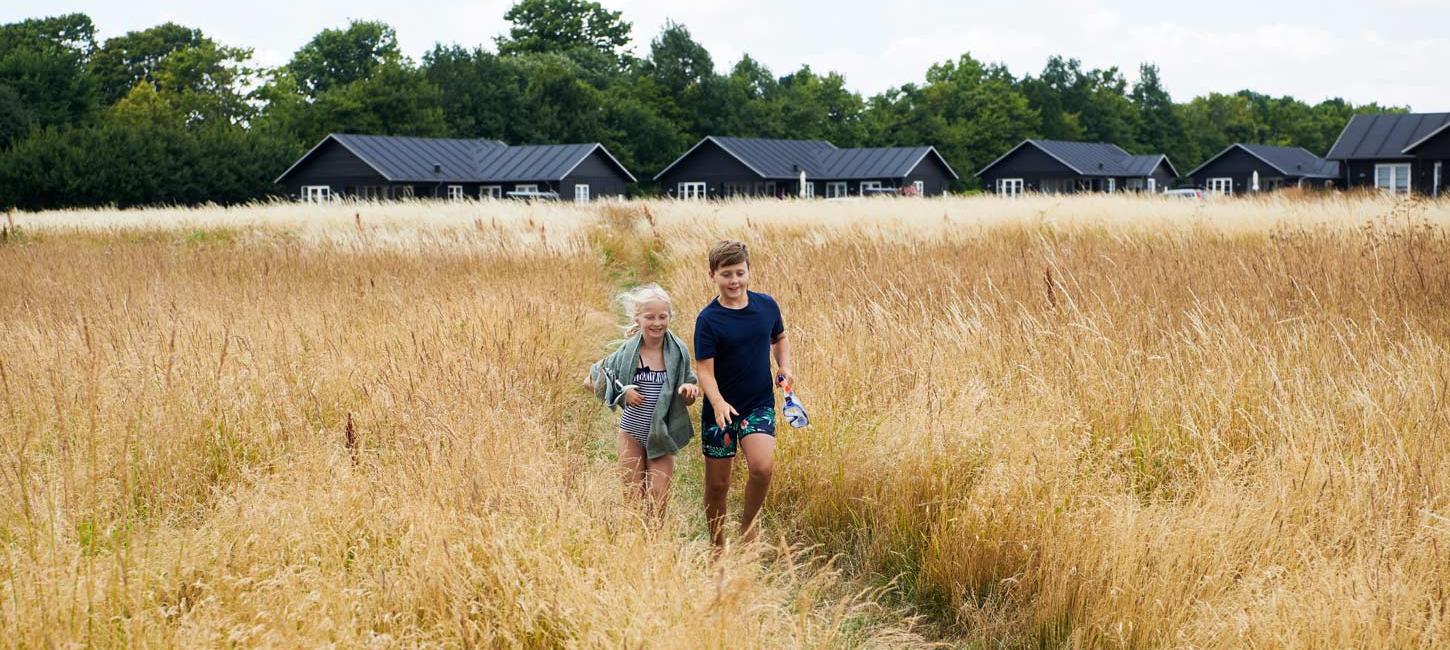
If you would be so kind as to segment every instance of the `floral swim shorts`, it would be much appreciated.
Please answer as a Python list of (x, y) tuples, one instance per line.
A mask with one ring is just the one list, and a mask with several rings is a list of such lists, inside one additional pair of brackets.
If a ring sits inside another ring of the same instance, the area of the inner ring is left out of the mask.
[(702, 448), (706, 458), (731, 458), (736, 456), (739, 440), (756, 432), (775, 436), (775, 407), (767, 406), (754, 409), (742, 416), (738, 416), (723, 429), (712, 422), (702, 428)]

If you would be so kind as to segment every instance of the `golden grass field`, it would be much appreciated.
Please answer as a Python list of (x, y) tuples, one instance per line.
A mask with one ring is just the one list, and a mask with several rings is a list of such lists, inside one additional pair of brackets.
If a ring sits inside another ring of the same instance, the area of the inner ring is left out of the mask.
[[(0, 631), (5, 647), (119, 646), (778, 647), (1446, 647), (1450, 632), (1450, 202), (1284, 195), (1198, 204), (1132, 197), (879, 199), (838, 202), (612, 203), (585, 207), (473, 202), (96, 211), (12, 215), (0, 243)], [(659, 280), (681, 308), (673, 329), (689, 340), (695, 312), (711, 297), (703, 253), (720, 237), (745, 239), (754, 252), (753, 288), (777, 296), (794, 344), (799, 394), (813, 415), (810, 429), (783, 428), (762, 543), (711, 561), (702, 514), (698, 442), (681, 455), (671, 512), (657, 529), (623, 495), (613, 468), (613, 417), (578, 386), (587, 365), (621, 334), (610, 297), (633, 282)]]

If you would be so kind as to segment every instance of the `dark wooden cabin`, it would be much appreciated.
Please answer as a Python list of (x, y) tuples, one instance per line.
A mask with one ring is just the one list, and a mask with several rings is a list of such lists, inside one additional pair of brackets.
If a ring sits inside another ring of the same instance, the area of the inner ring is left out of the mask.
[(582, 202), (609, 196), (620, 196), (635, 178), (599, 143), (511, 146), (495, 140), (450, 139), (344, 134), (329, 134), (276, 179), (290, 197), (310, 202), (338, 197), (378, 200), (414, 198), (557, 198)]
[(1436, 197), (1442, 194), (1447, 184), (1445, 176), (1447, 163), (1450, 159), (1450, 113), (1382, 113), (1353, 115), (1325, 158), (1340, 163), (1343, 184), (1347, 187), (1375, 187), (1386, 191), (1403, 194), (1413, 193)]
[(959, 178), (942, 156), (932, 146), (840, 149), (828, 142), (817, 141), (707, 136), (656, 175), (666, 196), (683, 199), (726, 198), (741, 196), (824, 198), (885, 194), (936, 196), (945, 193), (949, 181)]
[(1179, 175), (1170, 160), (1163, 154), (1134, 155), (1113, 144), (1027, 139), (976, 173), (986, 190), (1005, 195), (1016, 195), (1029, 191), (1049, 193), (1112, 192), (1120, 191), (1159, 192), (1167, 190)]
[(1284, 187), (1333, 188), (1340, 176), (1339, 163), (1321, 158), (1300, 147), (1288, 147), (1257, 144), (1236, 143), (1224, 149), (1187, 174), (1194, 186), (1216, 194), (1227, 195), (1276, 190)]

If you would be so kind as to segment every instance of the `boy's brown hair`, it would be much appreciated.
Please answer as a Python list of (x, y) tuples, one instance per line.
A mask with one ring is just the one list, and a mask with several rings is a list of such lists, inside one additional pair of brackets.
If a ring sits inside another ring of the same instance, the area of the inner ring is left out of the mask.
[(721, 267), (744, 263), (749, 264), (749, 254), (746, 244), (733, 240), (721, 240), (712, 246), (709, 252), (709, 269), (712, 274)]

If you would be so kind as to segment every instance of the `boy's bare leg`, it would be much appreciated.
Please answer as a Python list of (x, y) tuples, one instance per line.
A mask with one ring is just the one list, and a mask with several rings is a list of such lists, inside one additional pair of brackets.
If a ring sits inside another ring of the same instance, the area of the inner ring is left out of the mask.
[(645, 470), (645, 449), (623, 429), (619, 429), (617, 433), (617, 444), (620, 474), (625, 486), (627, 495), (633, 497), (646, 497)]
[(723, 525), (727, 510), (727, 498), (730, 485), (731, 470), (734, 458), (715, 459), (706, 457), (705, 462), (705, 487), (704, 494), (706, 515), (712, 544), (717, 551), (724, 546)]
[(674, 454), (668, 454), (646, 462), (646, 489), (654, 516), (659, 519), (663, 519), (669, 497), (674, 467)]
[(758, 531), (756, 525), (757, 516), (765, 500), (773, 473), (774, 455), (776, 440), (774, 436), (762, 433), (755, 433), (740, 439), (740, 447), (745, 457), (749, 472), (749, 479), (746, 486), (743, 499), (741, 544), (748, 544), (756, 539)]

